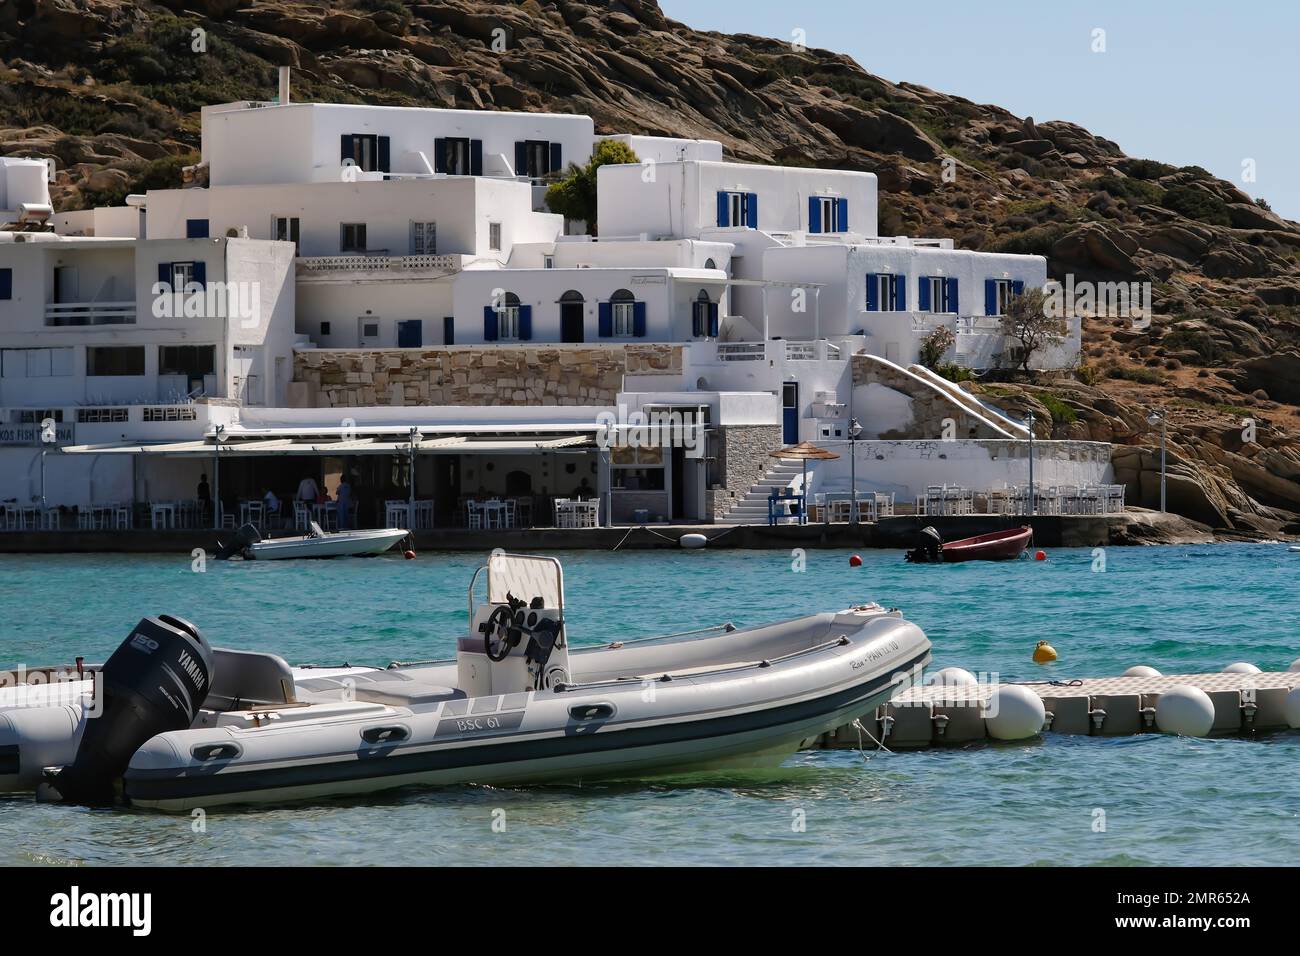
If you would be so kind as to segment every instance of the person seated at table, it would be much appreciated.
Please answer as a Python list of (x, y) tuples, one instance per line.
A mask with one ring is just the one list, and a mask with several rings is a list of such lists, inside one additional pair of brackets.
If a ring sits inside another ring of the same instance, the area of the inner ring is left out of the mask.
[(350, 518), (350, 512), (352, 501), (352, 490), (346, 475), (341, 475), (335, 493), (337, 525), (340, 531), (349, 528)]
[(312, 476), (306, 476), (301, 480), (296, 493), (296, 500), (310, 507), (313, 504), (319, 501), (320, 491), (316, 482)]
[(196, 499), (199, 503), (201, 512), (205, 518), (211, 513), (212, 501), (211, 490), (208, 481), (208, 477), (205, 472), (200, 477), (196, 492)]
[(263, 499), (266, 517), (269, 523), (270, 518), (278, 518), (280, 514), (280, 510), (281, 502), (271, 489), (267, 489)]

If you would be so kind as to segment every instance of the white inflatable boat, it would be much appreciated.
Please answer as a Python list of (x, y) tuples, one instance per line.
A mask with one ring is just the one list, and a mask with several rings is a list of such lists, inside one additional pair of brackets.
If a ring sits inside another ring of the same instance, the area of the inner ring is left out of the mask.
[(394, 528), (349, 530), (336, 532), (326, 532), (315, 522), (311, 522), (309, 535), (263, 538), (253, 525), (245, 525), (239, 529), (230, 545), (219, 545), (216, 555), (221, 560), (241, 554), (245, 559), (262, 560), (274, 560), (377, 555), (389, 550), (409, 534), (407, 530)]
[(824, 732), (849, 724), (916, 679), (931, 656), (928, 638), (898, 612), (871, 604), (741, 630), (729, 625), (681, 635), (570, 648), (561, 569), (555, 559), (495, 553), (486, 566), (488, 600), (477, 604), (470, 584), (470, 627), (453, 660), (376, 668), (291, 668), (276, 655), (210, 648), (192, 625), (176, 617), (145, 618), (102, 668), (84, 668), (63, 684), (28, 684), (0, 691), (0, 792), (37, 791), (46, 798), (101, 805), (123, 798), (132, 805), (174, 811), (225, 804), (304, 800), (417, 785), (500, 784), (650, 777), (728, 766), (775, 765)]

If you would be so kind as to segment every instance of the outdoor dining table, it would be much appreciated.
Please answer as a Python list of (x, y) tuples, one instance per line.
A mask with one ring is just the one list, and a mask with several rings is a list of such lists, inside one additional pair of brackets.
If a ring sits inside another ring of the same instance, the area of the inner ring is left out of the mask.
[(327, 530), (336, 530), (338, 526), (337, 513), (337, 503), (332, 501), (321, 503), (312, 504), (312, 515), (317, 524)]
[(176, 504), (172, 502), (150, 502), (151, 526), (154, 530), (163, 529), (176, 529)]

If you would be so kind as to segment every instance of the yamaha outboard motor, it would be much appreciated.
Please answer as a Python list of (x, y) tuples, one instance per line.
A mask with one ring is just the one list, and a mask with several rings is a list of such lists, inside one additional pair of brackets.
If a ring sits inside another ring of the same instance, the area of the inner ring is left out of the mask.
[(191, 727), (211, 683), (213, 664), (211, 647), (192, 624), (173, 615), (144, 618), (101, 668), (103, 697), (99, 717), (88, 717), (75, 759), (50, 780), (51, 798), (93, 806), (112, 805), (116, 787), (134, 754), (148, 740), (161, 733)]
[(942, 560), (941, 555), (943, 544), (942, 537), (933, 526), (927, 526), (919, 532), (917, 546), (905, 555), (907, 561), (917, 563), (937, 563)]
[(255, 526), (250, 523), (245, 523), (235, 532), (235, 536), (231, 543), (223, 545), (219, 542), (216, 556), (217, 560), (225, 560), (235, 555), (243, 553), (247, 547), (262, 540), (260, 533)]

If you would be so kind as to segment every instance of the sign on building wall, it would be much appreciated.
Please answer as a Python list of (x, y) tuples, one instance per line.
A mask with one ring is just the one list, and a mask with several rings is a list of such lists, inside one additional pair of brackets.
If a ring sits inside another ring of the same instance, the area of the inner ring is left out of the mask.
[(55, 434), (55, 442), (42, 442), (42, 423), (0, 423), (0, 446), (13, 446), (66, 445), (73, 444), (75, 440), (75, 425), (71, 423), (58, 423), (54, 426)]

